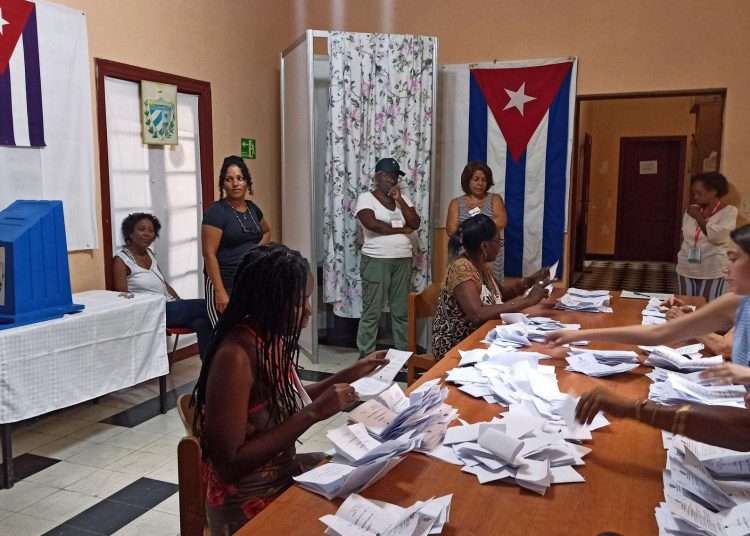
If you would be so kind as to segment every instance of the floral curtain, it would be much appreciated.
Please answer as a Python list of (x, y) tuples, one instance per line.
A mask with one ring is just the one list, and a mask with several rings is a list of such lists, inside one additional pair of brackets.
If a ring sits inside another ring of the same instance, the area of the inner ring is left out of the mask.
[(334, 312), (339, 316), (357, 318), (361, 312), (361, 288), (359, 270), (361, 236), (353, 210), (359, 194), (372, 189), (372, 177), (376, 163), (380, 158), (391, 157), (396, 159), (406, 174), (400, 182), (403, 191), (413, 202), (422, 222), (419, 230), (412, 235), (414, 244), (413, 287), (417, 290), (424, 288), (430, 279), (429, 235), (431, 154), (433, 115), (433, 93), (436, 38), (402, 35), (332, 32), (329, 37), (330, 77), (330, 96), (327, 140), (323, 229), (325, 245), (324, 262), (324, 300), (334, 304)]

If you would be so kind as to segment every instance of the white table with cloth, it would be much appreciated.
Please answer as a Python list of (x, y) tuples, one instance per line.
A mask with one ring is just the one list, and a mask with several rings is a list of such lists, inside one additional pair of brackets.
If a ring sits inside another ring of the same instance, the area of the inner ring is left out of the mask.
[(167, 374), (169, 369), (165, 340), (165, 301), (163, 296), (139, 295), (128, 298), (116, 292), (96, 290), (73, 294), (73, 302), (85, 306), (84, 311), (52, 320), (0, 330), (0, 426), (2, 430), (4, 487), (12, 487), (13, 479), (11, 437), (11, 424), (70, 406)]

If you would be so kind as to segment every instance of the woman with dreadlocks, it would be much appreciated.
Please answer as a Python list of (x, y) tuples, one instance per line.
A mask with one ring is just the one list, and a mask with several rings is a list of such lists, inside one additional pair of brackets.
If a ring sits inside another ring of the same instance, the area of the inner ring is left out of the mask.
[(215, 330), (194, 394), (196, 405), (196, 429), (200, 431), (208, 478), (207, 507), (208, 524), (212, 535), (229, 535), (235, 532), (293, 483), (291, 478), (322, 460), (322, 455), (295, 454), (295, 440), (311, 426), (351, 406), (358, 399), (350, 383), (387, 363), (383, 352), (374, 353), (323, 381), (303, 387), (297, 374), (298, 342), (301, 330), (306, 326), (311, 313), (309, 299), (314, 287), (308, 263), (299, 253), (279, 244), (270, 244), (255, 248), (246, 254), (237, 271), (230, 301)]

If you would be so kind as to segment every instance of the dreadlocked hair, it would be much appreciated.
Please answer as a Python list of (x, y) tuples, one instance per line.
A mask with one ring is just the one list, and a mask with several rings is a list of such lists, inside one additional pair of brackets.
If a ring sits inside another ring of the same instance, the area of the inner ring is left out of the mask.
[(270, 418), (279, 424), (301, 408), (298, 395), (290, 379), (290, 371), (297, 368), (299, 351), (298, 344), (302, 327), (305, 292), (310, 266), (300, 253), (280, 244), (269, 244), (255, 247), (245, 255), (238, 268), (229, 302), (214, 330), (193, 395), (193, 400), (196, 405), (194, 429), (201, 431), (205, 405), (207, 381), (213, 360), (224, 339), (239, 323), (246, 322), (256, 333), (256, 381), (253, 388), (258, 389), (261, 400), (267, 400)]

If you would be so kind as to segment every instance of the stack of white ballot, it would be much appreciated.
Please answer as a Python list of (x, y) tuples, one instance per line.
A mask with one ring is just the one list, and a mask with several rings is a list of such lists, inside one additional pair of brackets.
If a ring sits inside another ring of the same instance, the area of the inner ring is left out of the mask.
[(375, 371), (370, 375), (359, 379), (351, 384), (360, 399), (365, 400), (375, 397), (392, 385), (395, 378), (398, 373), (412, 354), (412, 352), (402, 351), (394, 349), (389, 349), (385, 357), (390, 361), (387, 365)]
[(413, 450), (424, 452), (431, 451), (440, 446), (449, 423), (457, 417), (457, 410), (444, 403), (448, 390), (439, 386), (439, 380), (433, 380), (422, 385), (407, 398), (399, 386), (394, 384), (374, 398), (362, 404), (350, 412), (349, 417), (355, 423), (331, 430), (327, 434), (328, 439), (333, 443), (336, 455), (331, 462), (317, 467), (296, 477), (295, 481), (302, 487), (327, 498), (342, 497), (364, 490), (379, 479), (403, 459), (403, 455)]
[(642, 325), (656, 325), (665, 323), (667, 321), (666, 316), (666, 308), (662, 307), (663, 301), (657, 298), (650, 298), (646, 306), (641, 312), (642, 318)]
[(350, 412), (349, 418), (356, 423), (362, 423), (372, 436), (382, 441), (400, 438), (409, 432), (413, 438), (422, 435), (422, 449), (430, 450), (439, 444), (449, 423), (457, 417), (457, 410), (443, 402), (448, 394), (448, 389), (439, 387), (439, 378), (425, 383), (407, 397), (396, 384), (376, 397), (362, 404)]
[(750, 457), (750, 453), (734, 451), (708, 445), (679, 436), (671, 438), (666, 467), (663, 476), (665, 500), (654, 510), (660, 535), (679, 536), (705, 535), (732, 536), (747, 535), (750, 531)]
[(410, 507), (404, 508), (385, 502), (370, 500), (352, 493), (341, 505), (335, 515), (322, 516), (319, 520), (328, 527), (324, 534), (335, 536), (423, 536), (429, 534), (441, 534), (444, 526), (449, 520), (452, 494), (424, 501), (419, 501)]
[(627, 372), (636, 368), (640, 365), (637, 357), (637, 353), (633, 351), (611, 350), (588, 350), (572, 349), (566, 359), (568, 366), (566, 370), (582, 373), (594, 377), (602, 377)]
[(689, 373), (685, 374), (658, 369), (655, 370), (647, 375), (653, 382), (649, 390), (649, 400), (664, 404), (677, 404), (687, 402), (693, 402), (711, 405), (724, 405), (744, 408), (744, 396), (746, 392), (744, 386), (734, 385), (712, 385), (699, 377), (700, 372)]
[(567, 324), (545, 317), (528, 317), (522, 313), (507, 313), (500, 316), (505, 324), (496, 327), (485, 336), (484, 342), (493, 346), (510, 350), (528, 346), (534, 342), (543, 342), (546, 335), (551, 332), (564, 329), (573, 330), (580, 329), (580, 324)]
[(638, 346), (643, 350), (649, 353), (645, 363), (650, 366), (685, 372), (701, 370), (714, 366), (723, 364), (723, 356), (702, 357), (701, 351), (705, 346), (702, 344), (694, 344), (674, 349), (667, 346)]
[(611, 297), (609, 290), (584, 290), (571, 287), (567, 291), (556, 303), (555, 308), (560, 309), (584, 312), (592, 312), (613, 313), (613, 309), (609, 306)]

